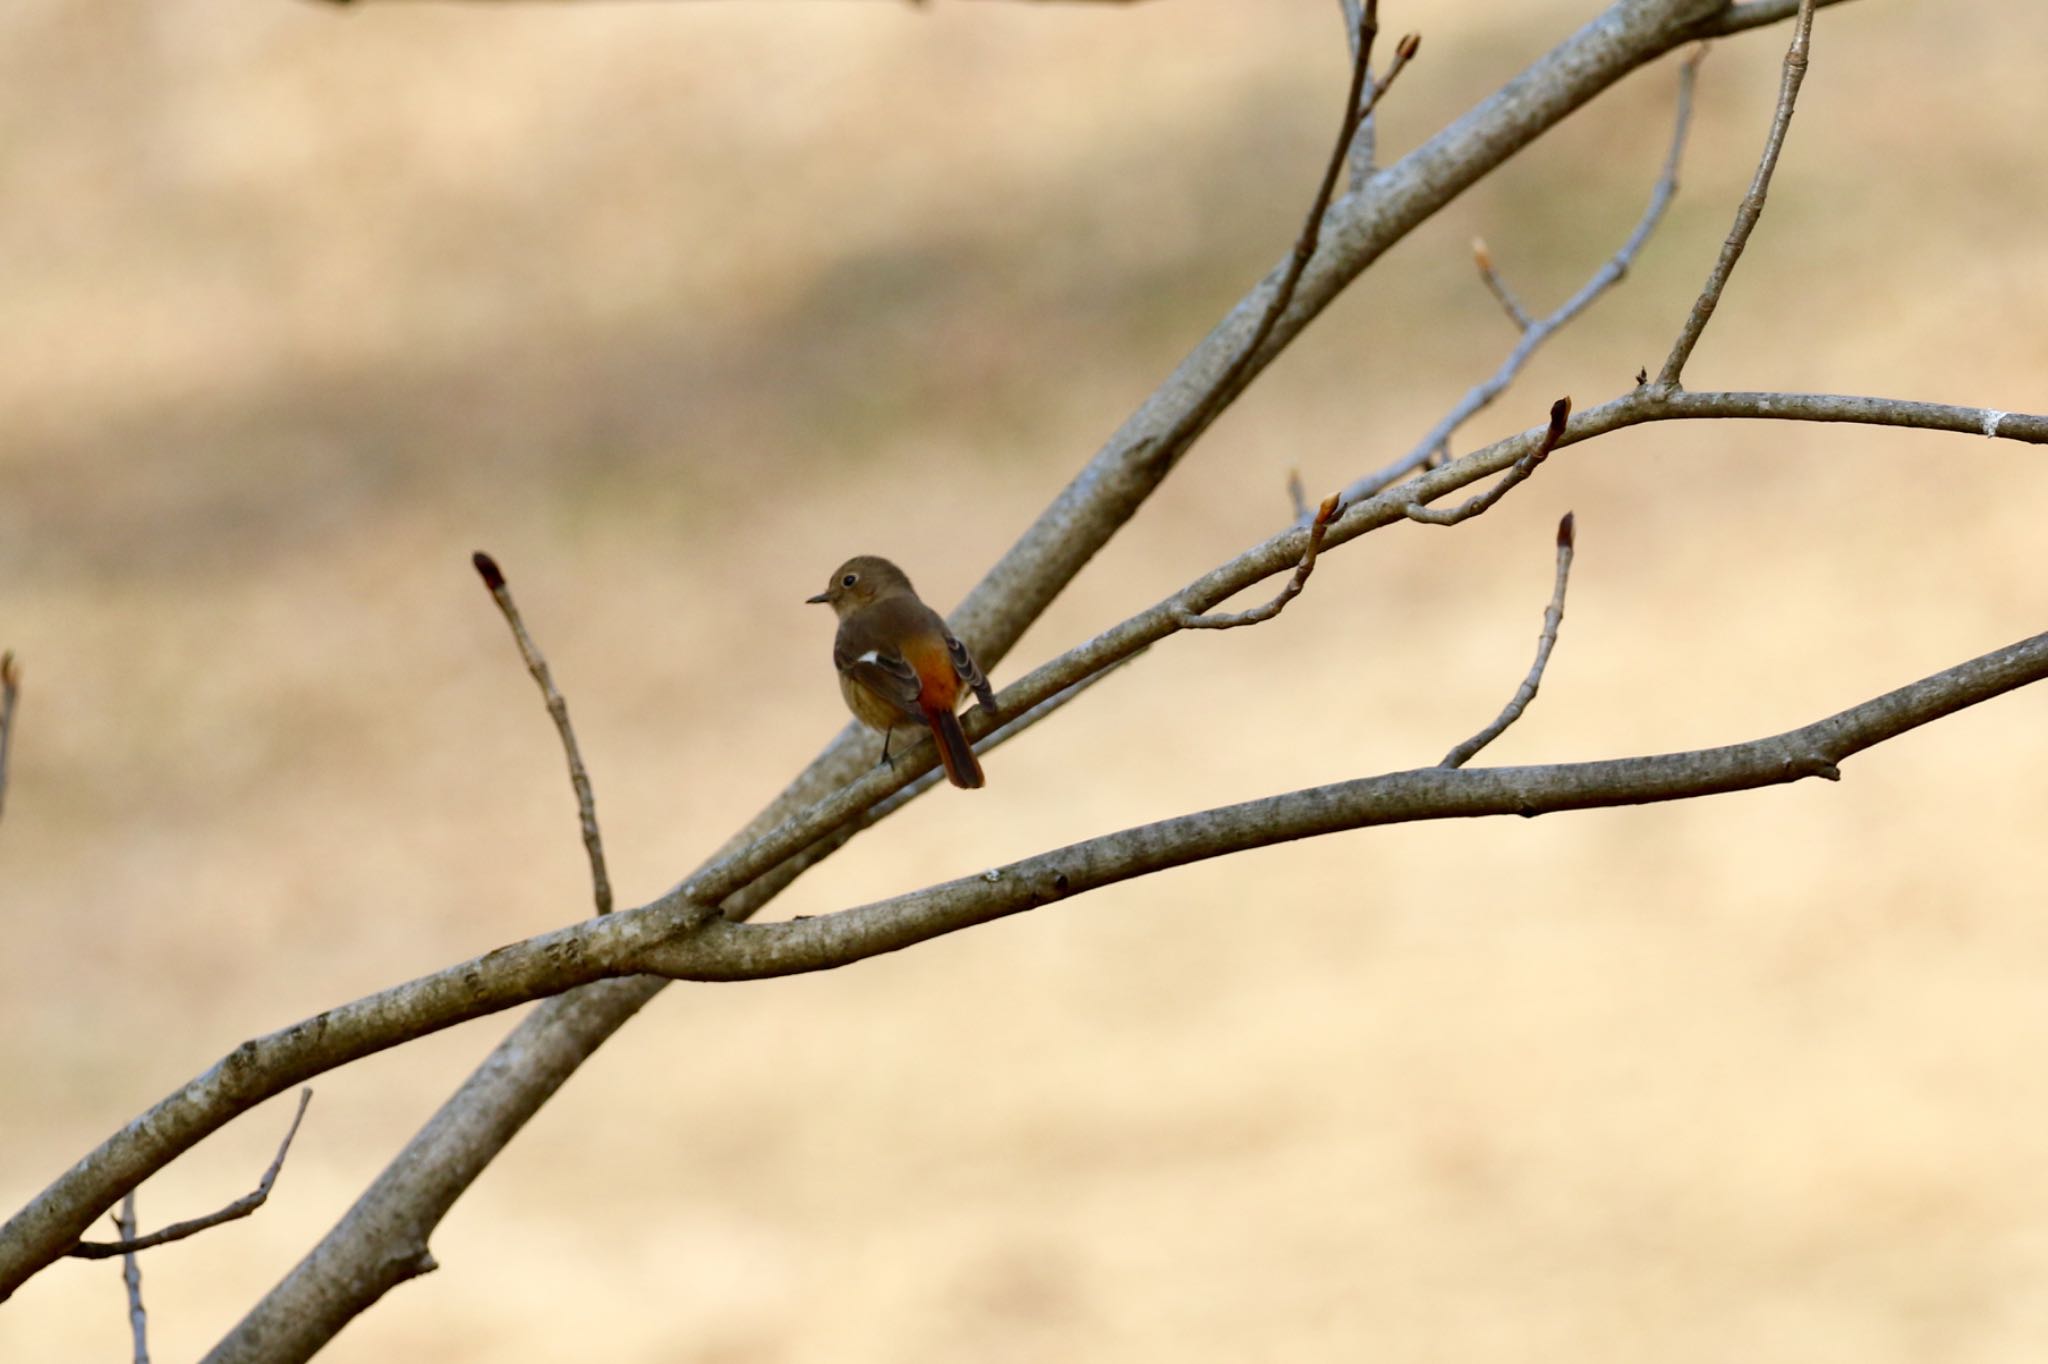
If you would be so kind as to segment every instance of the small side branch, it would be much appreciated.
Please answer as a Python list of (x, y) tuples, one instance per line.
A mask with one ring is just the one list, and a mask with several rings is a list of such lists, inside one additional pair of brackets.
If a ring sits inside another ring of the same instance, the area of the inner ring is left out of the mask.
[(66, 1253), (73, 1258), (96, 1259), (131, 1257), (141, 1251), (184, 1239), (225, 1223), (250, 1216), (264, 1204), (281, 1169), (312, 1096), (312, 1089), (302, 1088), (297, 1109), (272, 1162), (253, 1191), (211, 1214), (173, 1224), (147, 1236), (136, 1236), (132, 1225), (122, 1230), (122, 1239), (114, 1242), (79, 1242)]
[(1573, 514), (1568, 512), (1558, 524), (1556, 539), (1556, 567), (1553, 593), (1545, 614), (1534, 662), (1527, 676), (1500, 715), (1488, 726), (1450, 751), (1438, 765), (1452, 770), (1461, 767), (1517, 721), (1536, 696), (1561, 625), (1570, 571), (1575, 549), (1575, 524)]
[(1681, 64), (1671, 139), (1663, 166), (1641, 217), (1623, 244), (1579, 289), (1545, 318), (1532, 318), (1502, 277), (1484, 241), (1474, 240), (1474, 261), (1483, 282), (1521, 332), (1518, 342), (1493, 374), (1472, 388), (1400, 459), (1355, 481), (1342, 491), (1345, 506), (1385, 489), (1412, 472), (1446, 455), (1453, 434), (1511, 386), (1537, 350), (1623, 279), (1665, 215), (1676, 192), (1683, 153), (1688, 137), (1699, 65), (1707, 50), (1702, 44)]
[[(134, 1364), (149, 1364), (147, 1337), (147, 1315), (142, 1296), (141, 1274), (135, 1250), (129, 1250), (123, 1253), (122, 1275), (126, 1293), (133, 1348), (132, 1357)], [(124, 1243), (132, 1242), (138, 1230), (135, 1191), (131, 1189), (125, 1196), (120, 1209), (112, 1218), (118, 1233)]]
[(19, 693), (19, 669), (12, 651), (0, 653), (0, 810), (4, 810), (4, 802), (7, 780), (9, 751)]
[(1484, 240), (1475, 236), (1472, 245), (1475, 264), (1483, 283), (1498, 302), (1519, 331), (1526, 333), (1536, 324), (1501, 275)]
[(1308, 529), (1306, 545), (1293, 576), (1275, 597), (1261, 605), (1242, 612), (1197, 615), (1181, 607), (1176, 622), (1181, 629), (1226, 629), (1257, 624), (1274, 618), (1302, 591), (1313, 570), (1330, 522), (1338, 509), (1339, 497), (1334, 494), (1323, 501)]
[(1808, 64), (1815, 0), (1800, 0), (1793, 38), (1784, 58), (1778, 102), (1761, 158), (1719, 256), (1655, 382), (1664, 390), (1678, 387), (1684, 367), (1706, 327), (1760, 217)]
[(581, 831), (591, 869), (596, 912), (601, 915), (611, 912), (613, 901), (594, 804), (594, 795), (567, 712), (566, 701), (553, 683), (546, 661), (527, 631), (500, 567), (490, 555), (480, 550), (472, 556), (472, 562), (507, 621), (526, 666), (539, 688), (562, 741), (578, 806)]
[(1556, 447), (1564, 433), (1571, 409), (1570, 397), (1562, 397), (1552, 405), (1548, 426), (1543, 437), (1534, 448), (1524, 455), (1490, 488), (1449, 509), (1436, 509), (1412, 501), (1402, 509), (1409, 519), (1433, 525), (1452, 526), (1484, 513), (1521, 482), (1528, 478)]
[(1376, 5), (1368, 5), (1357, 37), (1349, 87), (1339, 131), (1314, 198), (1288, 260), (1253, 329), (1232, 360), (1172, 427), (1155, 442), (1153, 457), (1170, 462), (1177, 459), (1189, 440), (1206, 427), (1229, 401), (1293, 299), (1303, 273), (1317, 250), (1324, 218), (1330, 207), (1336, 184), (1359, 129), (1419, 47), (1419, 34), (1404, 35), (1385, 79), (1373, 85), (1369, 74)]

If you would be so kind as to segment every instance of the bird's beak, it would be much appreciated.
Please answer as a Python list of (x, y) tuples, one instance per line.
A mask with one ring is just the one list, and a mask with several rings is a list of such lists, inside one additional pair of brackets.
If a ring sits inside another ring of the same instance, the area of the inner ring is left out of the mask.
[(829, 602), (830, 598), (829, 592), (811, 596), (805, 599), (807, 604), (825, 604)]

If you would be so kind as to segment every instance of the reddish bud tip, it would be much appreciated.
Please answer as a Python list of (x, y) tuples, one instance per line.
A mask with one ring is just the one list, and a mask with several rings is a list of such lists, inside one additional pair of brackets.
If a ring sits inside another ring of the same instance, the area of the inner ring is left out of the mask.
[(1556, 539), (1559, 547), (1571, 547), (1575, 545), (1575, 520), (1574, 513), (1568, 511), (1559, 522)]
[(472, 555), (472, 563), (489, 590), (495, 593), (505, 587), (505, 577), (495, 561), (487, 552), (477, 551)]
[(1553, 439), (1562, 434), (1571, 412), (1571, 399), (1567, 396), (1559, 399), (1553, 404), (1550, 413), (1550, 429)]
[(0, 683), (10, 688), (14, 687), (18, 681), (19, 675), (14, 654), (10, 651), (0, 653)]
[(1399, 60), (1405, 62), (1413, 59), (1419, 50), (1421, 38), (1418, 32), (1410, 32), (1402, 37), (1397, 46), (1396, 53)]

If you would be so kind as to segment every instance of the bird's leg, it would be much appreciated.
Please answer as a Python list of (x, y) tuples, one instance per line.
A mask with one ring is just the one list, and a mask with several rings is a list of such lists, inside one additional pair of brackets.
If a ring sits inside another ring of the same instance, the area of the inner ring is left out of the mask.
[(885, 730), (885, 739), (879, 764), (893, 768), (893, 763), (889, 751), (890, 743), (893, 736), (893, 725)]

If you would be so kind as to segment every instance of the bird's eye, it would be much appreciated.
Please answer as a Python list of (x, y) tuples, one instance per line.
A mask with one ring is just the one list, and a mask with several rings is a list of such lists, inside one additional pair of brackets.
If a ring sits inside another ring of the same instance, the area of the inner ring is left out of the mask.
[(858, 575), (853, 573), (848, 573), (842, 577), (841, 582), (842, 587), (849, 588), (853, 587), (857, 581)]

